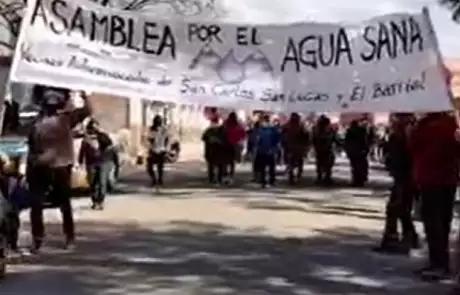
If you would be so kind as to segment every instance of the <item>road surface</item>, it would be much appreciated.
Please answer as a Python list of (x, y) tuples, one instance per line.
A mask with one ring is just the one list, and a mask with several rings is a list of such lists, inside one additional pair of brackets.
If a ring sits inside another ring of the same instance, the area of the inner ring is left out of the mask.
[[(250, 177), (249, 167), (239, 167), (237, 184), (233, 188), (217, 189), (205, 185), (203, 164), (193, 160), (168, 166), (166, 186), (158, 195), (145, 185), (149, 183), (143, 171), (132, 171), (125, 177), (118, 194), (110, 196), (105, 212), (90, 211), (88, 198), (74, 200), (78, 233), (78, 245), (74, 252), (63, 251), (58, 212), (51, 210), (46, 211), (48, 227), (47, 246), (39, 257), (25, 257), (23, 261), (10, 266), (7, 279), (0, 284), (0, 294), (5, 295), (198, 295), (284, 295), (345, 294), (349, 295), (406, 294), (443, 294), (449, 286), (444, 284), (432, 284), (421, 282), (411, 272), (422, 264), (421, 253), (415, 253), (410, 257), (388, 257), (372, 253), (369, 249), (377, 243), (381, 233), (384, 203), (388, 179), (383, 171), (374, 168), (369, 188), (355, 189), (345, 186), (350, 173), (343, 163), (334, 169), (338, 184), (334, 189), (319, 189), (312, 185), (313, 167), (308, 165), (306, 185), (288, 189), (281, 181), (275, 189), (265, 190), (244, 181)], [(29, 240), (25, 213), (21, 243), (25, 245)]]

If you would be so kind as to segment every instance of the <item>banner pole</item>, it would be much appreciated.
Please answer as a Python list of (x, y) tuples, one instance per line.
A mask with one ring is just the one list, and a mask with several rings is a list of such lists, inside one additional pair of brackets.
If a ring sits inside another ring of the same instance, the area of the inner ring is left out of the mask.
[(441, 74), (445, 76), (446, 80), (445, 79), (446, 92), (451, 102), (452, 106), (454, 110), (454, 114), (458, 125), (460, 126), (460, 116), (459, 111), (457, 106), (457, 102), (456, 102), (451, 89), (451, 85), (450, 81), (451, 77), (447, 77), (449, 71), (445, 64), (440, 50), (439, 45), (438, 39), (432, 23), (428, 7), (424, 6), (422, 9), (422, 13), (429, 30), (429, 38), (433, 45), (435, 52), (437, 60), (438, 68)]

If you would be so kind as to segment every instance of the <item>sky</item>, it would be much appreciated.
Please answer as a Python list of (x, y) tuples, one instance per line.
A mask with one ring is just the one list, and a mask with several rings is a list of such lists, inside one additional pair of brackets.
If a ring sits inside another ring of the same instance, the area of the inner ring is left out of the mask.
[(441, 51), (445, 58), (460, 58), (460, 23), (453, 23), (450, 12), (445, 7), (441, 7), (436, 0), (222, 0), (228, 19), (242, 21), (269, 22), (277, 21), (282, 22), (287, 22), (307, 20), (329, 22), (355, 22), (373, 17), (377, 15), (398, 12), (416, 12), (421, 11), (422, 7), (426, 6), (430, 9), (430, 13), (438, 38)]

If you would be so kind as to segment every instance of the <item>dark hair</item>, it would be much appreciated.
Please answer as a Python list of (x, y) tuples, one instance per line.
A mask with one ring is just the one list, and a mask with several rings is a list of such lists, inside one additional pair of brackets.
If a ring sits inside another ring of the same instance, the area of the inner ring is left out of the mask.
[[(32, 92), (33, 96), (33, 100), (36, 104), (41, 106), (45, 108), (56, 108), (58, 109), (64, 107), (67, 102), (70, 98), (70, 90), (65, 88), (57, 87), (53, 87), (41, 85), (35, 85)], [(45, 96), (45, 92), (47, 91), (50, 90), (58, 92), (64, 94), (64, 97), (62, 101), (59, 101), (55, 103), (50, 103)]]
[(228, 116), (226, 122), (228, 124), (232, 125), (236, 125), (238, 123), (238, 119), (236, 114), (235, 112), (231, 112)]
[(292, 114), (291, 112), (290, 118), (290, 122), (293, 123), (300, 123), (300, 115), (297, 113), (293, 112)]
[(163, 119), (161, 115), (155, 115), (152, 122), (152, 126), (153, 128), (160, 127), (163, 123)]

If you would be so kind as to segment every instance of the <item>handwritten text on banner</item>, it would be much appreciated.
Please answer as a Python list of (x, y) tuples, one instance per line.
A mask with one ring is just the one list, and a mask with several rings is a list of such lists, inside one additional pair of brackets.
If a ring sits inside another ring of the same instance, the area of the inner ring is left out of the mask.
[(288, 25), (257, 25), (227, 24), (216, 22), (191, 22), (158, 20), (146, 14), (102, 7), (87, 0), (37, 0), (29, 4), (11, 74), (12, 81), (40, 83), (73, 88), (83, 88), (118, 94), (179, 103), (195, 103), (232, 108), (249, 107), (287, 111), (430, 111), (450, 109), (451, 105), (446, 94), (446, 85), (438, 65), (436, 50), (427, 20), (423, 14), (401, 14), (384, 16), (354, 25), (299, 23)]

